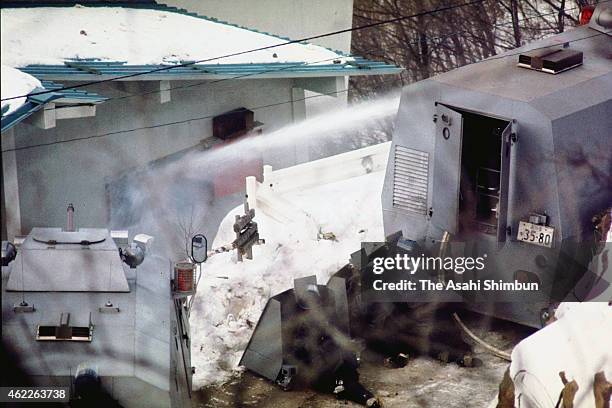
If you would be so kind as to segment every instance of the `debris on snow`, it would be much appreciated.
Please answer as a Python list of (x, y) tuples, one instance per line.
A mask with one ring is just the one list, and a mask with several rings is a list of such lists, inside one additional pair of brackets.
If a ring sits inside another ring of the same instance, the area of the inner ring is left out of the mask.
[[(235, 251), (221, 253), (210, 258), (203, 266), (203, 273), (190, 317), (193, 338), (192, 361), (197, 368), (194, 377), (194, 388), (226, 381), (238, 370), (238, 363), (266, 303), (271, 296), (293, 287), (293, 279), (315, 274), (319, 282), (326, 283), (329, 277), (348, 262), (350, 254), (359, 249), (362, 241), (380, 241), (384, 239), (382, 222), (381, 195), (384, 172), (375, 172), (366, 175), (345, 180), (303, 191), (287, 193), (284, 198), (310, 214), (321, 230), (334, 231), (335, 240), (319, 239), (309, 225), (284, 225), (256, 209), (256, 221), (265, 244), (253, 248), (253, 259), (237, 263)], [(213, 247), (221, 246), (232, 240), (235, 234), (232, 228), (236, 214), (241, 214), (244, 207), (238, 206), (227, 215), (220, 226)]]

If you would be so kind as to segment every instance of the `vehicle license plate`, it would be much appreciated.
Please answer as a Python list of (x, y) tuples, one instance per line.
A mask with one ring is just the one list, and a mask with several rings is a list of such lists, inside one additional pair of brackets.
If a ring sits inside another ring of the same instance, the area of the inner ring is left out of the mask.
[(532, 244), (547, 247), (552, 247), (554, 228), (522, 221), (520, 221), (517, 237), (518, 240)]

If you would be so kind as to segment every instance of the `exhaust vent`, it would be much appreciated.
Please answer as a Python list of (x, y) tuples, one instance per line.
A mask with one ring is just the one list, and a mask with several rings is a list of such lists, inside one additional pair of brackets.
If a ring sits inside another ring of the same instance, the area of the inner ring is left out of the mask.
[(234, 110), (224, 113), (213, 118), (213, 136), (225, 140), (230, 140), (242, 136), (258, 127), (260, 127), (264, 124), (254, 120), (254, 112), (245, 108), (239, 108)]
[(429, 155), (428, 153), (396, 145), (394, 153), (393, 198), (393, 207), (410, 212), (423, 215), (427, 215), (427, 205), (429, 162)]
[(90, 317), (89, 326), (72, 326), (69, 324), (70, 320), (70, 313), (61, 313), (60, 320), (60, 324), (57, 326), (51, 326), (39, 325), (37, 329), (36, 340), (41, 341), (66, 341), (91, 342), (93, 334), (93, 325), (91, 322), (91, 315)]
[(564, 48), (547, 48), (524, 53), (519, 56), (518, 66), (548, 73), (555, 74), (577, 67), (583, 63), (583, 52)]

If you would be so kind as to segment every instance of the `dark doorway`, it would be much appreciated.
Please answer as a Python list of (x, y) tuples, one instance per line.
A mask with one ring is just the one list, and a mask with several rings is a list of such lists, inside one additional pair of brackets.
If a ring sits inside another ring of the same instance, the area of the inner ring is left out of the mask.
[(459, 205), (459, 234), (465, 237), (471, 236), (475, 233), (483, 233), (489, 235), (497, 235), (502, 181), (502, 135), (509, 122), (504, 120), (485, 116), (470, 112), (461, 112), (463, 117), (463, 130), (461, 160), (461, 171)]

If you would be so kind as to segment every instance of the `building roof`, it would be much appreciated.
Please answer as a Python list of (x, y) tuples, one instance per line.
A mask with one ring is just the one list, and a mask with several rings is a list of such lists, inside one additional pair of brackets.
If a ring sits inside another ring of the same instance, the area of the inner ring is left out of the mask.
[(37, 87), (42, 87), (40, 81), (32, 76), (14, 68), (2, 64), (1, 69), (1, 99), (2, 97), (1, 109), (2, 115), (8, 114), (16, 110), (26, 101), (26, 97), (5, 100), (5, 99), (19, 95), (24, 95), (29, 93)]
[[(19, 102), (15, 109), (6, 109), (6, 115), (3, 111), (1, 118), (1, 127), (0, 131), (3, 132), (14, 126), (39, 110), (47, 103), (52, 102), (58, 105), (67, 105), (71, 106), (78, 105), (92, 105), (101, 103), (108, 99), (97, 94), (78, 89), (60, 89), (64, 86), (53, 82), (44, 80), (39, 83), (42, 85), (31, 90), (34, 95), (30, 95)], [(35, 95), (35, 93), (50, 90), (59, 90), (53, 92)]]
[[(135, 3), (98, 1), (82, 6), (65, 1), (44, 3), (8, 2), (2, 4), (2, 27), (3, 63), (17, 67), (39, 78), (61, 80), (99, 79), (145, 72), (160, 68), (165, 70), (136, 77), (140, 79), (200, 79), (226, 77), (307, 77), (388, 74), (401, 71), (396, 66), (349, 56), (337, 51), (306, 43), (292, 43), (285, 45), (290, 40), (187, 12), (186, 10), (141, 0)], [(195, 62), (200, 63), (183, 67), (166, 69), (175, 65)]]

